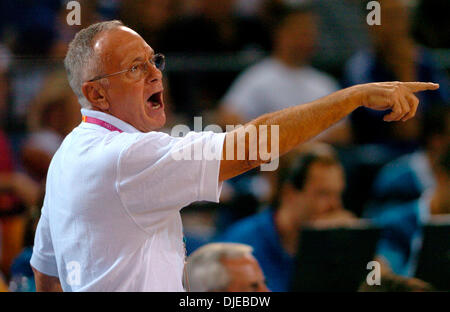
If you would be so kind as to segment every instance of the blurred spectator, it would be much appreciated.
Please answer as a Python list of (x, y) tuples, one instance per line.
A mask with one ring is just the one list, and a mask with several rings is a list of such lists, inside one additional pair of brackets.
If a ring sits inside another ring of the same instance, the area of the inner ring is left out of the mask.
[(12, 35), (13, 51), (15, 55), (26, 56), (41, 57), (47, 55), (55, 39), (56, 31), (54, 22), (58, 11), (61, 5), (61, 0), (44, 0), (42, 1), (6, 1), (2, 9), (4, 10), (6, 23), (12, 31), (7, 35)]
[(32, 103), (28, 117), (28, 126), (30, 133), (23, 146), (22, 155), (23, 164), (31, 176), (41, 182), (46, 176), (48, 167), (53, 156), (67, 134), (81, 122), (80, 106), (68, 83), (65, 72), (61, 71), (53, 71), (47, 78), (41, 90)]
[(11, 178), (14, 168), (12, 152), (8, 139), (0, 127), (0, 228), (1, 232), (0, 243), (0, 269), (6, 274), (9, 270), (9, 266), (13, 258), (17, 253), (21, 247), (22, 242), (22, 238), (20, 235), (20, 231), (23, 225), (23, 220), (19, 215), (23, 212), (24, 208), (19, 199), (11, 190), (10, 186), (12, 178)]
[(381, 277), (381, 285), (368, 285), (366, 282), (362, 283), (358, 291), (361, 292), (423, 292), (434, 291), (434, 288), (429, 284), (419, 279), (413, 278), (408, 278), (392, 274), (386, 274)]
[(169, 77), (172, 89), (176, 111), (189, 116), (203, 114), (205, 110), (215, 109), (217, 101), (223, 94), (236, 75), (236, 69), (230, 68), (234, 62), (245, 61), (251, 55), (267, 50), (269, 43), (267, 31), (262, 23), (257, 19), (249, 17), (235, 16), (233, 9), (234, 0), (200, 0), (195, 2), (197, 8), (189, 15), (180, 15), (173, 19), (160, 37), (164, 39), (157, 49), (169, 55), (178, 56), (178, 71), (170, 72), (171, 64), (169, 56), (168, 63)]
[[(46, 76), (50, 70), (48, 60), (41, 59), (41, 61), (37, 62), (31, 59), (16, 57), (12, 63), (11, 70), (8, 74), (9, 91), (9, 101), (7, 102), (6, 129), (9, 133), (22, 134), (26, 132), (26, 121), (29, 109), (29, 105), (42, 87)], [(21, 137), (16, 137), (17, 140), (21, 140)]]
[(12, 260), (20, 251), (23, 245), (25, 221), (23, 215), (26, 207), (35, 204), (38, 197), (38, 185), (26, 175), (21, 173), (15, 172), (11, 150), (7, 139), (0, 129), (0, 223), (1, 237), (0, 268), (6, 274), (8, 274), (10, 265)]
[[(419, 114), (433, 106), (450, 103), (450, 83), (445, 73), (436, 63), (427, 49), (416, 44), (410, 33), (410, 17), (412, 8), (406, 6), (407, 1), (395, 0), (380, 0), (382, 21), (381, 25), (368, 26), (373, 45), (373, 49), (360, 51), (349, 60), (346, 67), (346, 75), (345, 79), (347, 85), (380, 81), (433, 81), (440, 84), (439, 92), (424, 92), (418, 95), (421, 103), (418, 110)], [(382, 118), (387, 113), (383, 112), (371, 112), (364, 108), (358, 108), (351, 116), (353, 132), (356, 143), (379, 143), (391, 145), (395, 149), (403, 149), (406, 153), (417, 147), (418, 135), (418, 118), (404, 123), (395, 124), (383, 122)]]
[(356, 221), (356, 218), (342, 207), (341, 196), (345, 186), (343, 170), (339, 162), (331, 152), (321, 150), (314, 145), (310, 150), (304, 152), (282, 180), (277, 202), (272, 209), (268, 209), (240, 221), (233, 225), (222, 235), (218, 237), (216, 241), (226, 241), (244, 243), (253, 247), (255, 256), (258, 260), (266, 277), (268, 287), (273, 291), (288, 291), (294, 264), (294, 258), (298, 248), (299, 230), (305, 226), (336, 227), (349, 225)]
[(14, 132), (16, 140), (21, 140), (27, 126), (26, 121), (31, 102), (43, 87), (46, 77), (64, 56), (67, 50), (68, 43), (73, 37), (76, 32), (87, 25), (99, 20), (100, 16), (96, 12), (96, 1), (79, 0), (81, 11), (81, 25), (68, 25), (67, 20), (68, 11), (66, 7), (68, 0), (48, 0), (44, 1), (29, 1), (9, 2), (5, 9), (14, 16), (21, 16), (15, 21), (13, 17), (9, 23), (9, 39), (12, 51), (15, 56), (8, 72), (10, 100), (7, 109), (7, 131)]
[(276, 8), (278, 13), (277, 24), (274, 30), (273, 40), (274, 44), (271, 56), (250, 67), (238, 77), (222, 100), (222, 109), (226, 124), (237, 124), (248, 121), (266, 113), (314, 100), (337, 90), (339, 85), (330, 77), (309, 66), (309, 62), (315, 47), (317, 35), (317, 26), (316, 17), (310, 6), (303, 6), (297, 7), (284, 6)]
[(264, 28), (257, 20), (236, 16), (233, 11), (233, 5), (235, 0), (218, 0), (214, 1), (206, 0), (198, 0), (198, 12), (190, 16), (180, 16), (174, 20), (169, 26), (163, 37), (165, 40), (162, 46), (166, 52), (197, 53), (217, 52), (222, 53), (238, 52), (244, 50), (267, 49), (267, 36)]
[(395, 201), (405, 201), (417, 199), (427, 189), (432, 188), (435, 184), (435, 179), (432, 168), (450, 143), (450, 106), (433, 108), (424, 113), (422, 124), (422, 149), (410, 154), (401, 157), (384, 166), (375, 180), (373, 190), (374, 209), (379, 209), (380, 204)]
[(123, 0), (121, 4), (120, 19), (127, 25), (138, 33), (157, 50), (165, 50), (162, 40), (163, 40), (165, 36), (164, 32), (167, 25), (171, 19), (176, 15), (174, 0), (149, 0), (145, 1), (141, 0)]
[(23, 248), (21, 252), (13, 261), (10, 270), (9, 290), (13, 292), (35, 292), (36, 288), (34, 276), (30, 263), (33, 247), (35, 234), (40, 215), (40, 211), (43, 204), (45, 187), (41, 187), (40, 192), (39, 199), (36, 205), (31, 206), (28, 210), (26, 215), (26, 219)]
[[(181, 211), (181, 215), (183, 223), (183, 233), (184, 235), (186, 252), (188, 256), (197, 249), (211, 241), (216, 231), (215, 220), (216, 211), (223, 208), (222, 199), (222, 193), (221, 196), (221, 202), (220, 204), (205, 202), (194, 203), (185, 208)], [(225, 183), (224, 186), (226, 188)]]
[[(240, 8), (254, 7), (255, 11), (261, 6), (261, 16), (262, 20), (269, 24), (277, 21), (276, 7), (281, 4), (288, 5), (302, 5), (309, 4), (313, 6), (317, 17), (317, 22), (318, 30), (316, 46), (317, 53), (315, 53), (312, 59), (312, 63), (319, 68), (323, 69), (337, 77), (341, 77), (344, 62), (352, 55), (360, 49), (367, 46), (369, 40), (367, 35), (366, 20), (365, 18), (367, 11), (361, 15), (361, 0), (268, 0), (254, 1), (240, 0), (245, 6), (241, 5)], [(260, 1), (264, 3), (260, 6)]]
[[(426, 223), (434, 216), (444, 214), (450, 214), (450, 145), (448, 145), (445, 151), (440, 157), (438, 162), (432, 167), (436, 181), (436, 186), (431, 189), (425, 191), (419, 199), (405, 203), (392, 204), (382, 209), (373, 211), (365, 216), (371, 218), (373, 222), (384, 228), (378, 247), (377, 252), (395, 274), (407, 276), (413, 276), (415, 272), (422, 239), (422, 225)], [(444, 239), (443, 243), (448, 243)]]
[(60, 5), (60, 0), (48, 0), (44, 1), (3, 1), (2, 9), (5, 14), (5, 27), (4, 31), (5, 41), (9, 46), (14, 57), (12, 60), (7, 76), (9, 85), (8, 90), (9, 99), (7, 103), (7, 123), (5, 124), (6, 130), (10, 132), (15, 131), (20, 132), (25, 130), (25, 122), (29, 102), (37, 92), (41, 85), (40, 84), (48, 69), (48, 64), (45, 58), (50, 54), (51, 48), (55, 40), (56, 32), (54, 25), (55, 17)]
[(227, 187), (226, 191), (228, 191), (228, 200), (221, 200), (222, 209), (218, 209), (216, 223), (217, 230), (216, 234), (220, 233), (227, 229), (230, 225), (241, 219), (245, 218), (257, 212), (261, 205), (264, 205), (270, 202), (271, 195), (270, 172), (258, 172), (259, 167), (240, 176), (227, 181), (227, 183), (223, 185)]
[(187, 281), (185, 281), (185, 286), (188, 291), (199, 292), (215, 292), (219, 291), (226, 292), (268, 292), (263, 273), (257, 261), (252, 254), (252, 247), (242, 244), (220, 243), (214, 243), (205, 245), (194, 252), (187, 260)]
[[(273, 33), (273, 49), (270, 57), (266, 58), (244, 71), (234, 82), (223, 98), (218, 118), (222, 125), (233, 124), (242, 124), (264, 114), (302, 103), (307, 103), (336, 91), (339, 87), (336, 81), (330, 76), (310, 66), (310, 60), (315, 49), (317, 38), (317, 17), (311, 5), (291, 6), (279, 4), (272, 9), (273, 18), (276, 22)], [(349, 138), (343, 121), (322, 137), (330, 137), (328, 141), (339, 141), (348, 142)]]
[(320, 68), (325, 69), (336, 77), (342, 77), (343, 66), (348, 59), (356, 52), (361, 49), (368, 46), (369, 41), (366, 24), (366, 16), (369, 11), (365, 10), (365, 12), (361, 13), (361, 0), (314, 0), (316, 11), (319, 17), (319, 31), (318, 50), (313, 59), (313, 63)]

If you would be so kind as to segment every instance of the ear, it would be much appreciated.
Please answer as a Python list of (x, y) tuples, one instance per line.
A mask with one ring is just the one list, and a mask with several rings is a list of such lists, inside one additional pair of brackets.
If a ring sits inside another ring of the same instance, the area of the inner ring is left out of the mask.
[(105, 111), (109, 109), (109, 103), (106, 97), (106, 93), (104, 88), (103, 87), (99, 82), (100, 81), (95, 81), (91, 82), (84, 82), (82, 86), (82, 90), (83, 94), (87, 100), (91, 103), (92, 106), (97, 108), (101, 110), (101, 111)]

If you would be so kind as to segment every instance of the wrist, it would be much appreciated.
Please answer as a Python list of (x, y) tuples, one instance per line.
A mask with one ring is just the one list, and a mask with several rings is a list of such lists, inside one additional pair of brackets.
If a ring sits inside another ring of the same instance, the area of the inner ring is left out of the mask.
[(345, 96), (347, 96), (349, 102), (353, 109), (357, 109), (358, 107), (365, 106), (366, 101), (365, 100), (366, 94), (362, 85), (355, 85), (345, 89), (349, 93)]
[(342, 109), (350, 113), (359, 107), (363, 106), (364, 100), (364, 93), (360, 85), (355, 85), (338, 91), (332, 94), (334, 103), (339, 103)]

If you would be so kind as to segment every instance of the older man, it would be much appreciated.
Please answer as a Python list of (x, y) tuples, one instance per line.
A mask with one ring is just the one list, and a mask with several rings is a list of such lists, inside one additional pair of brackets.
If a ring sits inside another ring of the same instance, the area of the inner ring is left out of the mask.
[(202, 246), (189, 256), (187, 263), (187, 275), (186, 284), (190, 291), (201, 292), (226, 291), (227, 292), (263, 292), (268, 291), (263, 273), (258, 262), (252, 254), (252, 247), (244, 244), (230, 243), (213, 243)]
[[(183, 248), (180, 209), (192, 202), (200, 200), (218, 201), (221, 189), (221, 182), (260, 165), (264, 161), (259, 157), (249, 160), (250, 145), (235, 131), (224, 134), (209, 132), (190, 132), (181, 139), (155, 131), (163, 126), (165, 121), (162, 78), (163, 57), (155, 52), (138, 34), (117, 20), (92, 25), (80, 31), (71, 43), (65, 61), (69, 81), (82, 106), (83, 122), (68, 135), (55, 155), (49, 169), (46, 187), (46, 195), (35, 239), (34, 251), (31, 261), (36, 277), (37, 290), (96, 291), (183, 291), (182, 280), (185, 253)], [(279, 150), (282, 154), (319, 133), (362, 105), (376, 109), (392, 109), (392, 113), (385, 117), (385, 121), (406, 120), (414, 116), (419, 101), (412, 92), (438, 88), (436, 84), (390, 82), (354, 86), (308, 104), (293, 107), (257, 118), (243, 127), (258, 127), (262, 125), (279, 125)], [(206, 157), (200, 160), (172, 157), (175, 152), (198, 146), (210, 146), (223, 155), (223, 160)], [(245, 145), (245, 157), (237, 158), (236, 153), (227, 159), (224, 144), (234, 142), (232, 146)], [(265, 144), (273, 138), (269, 135), (258, 144)]]

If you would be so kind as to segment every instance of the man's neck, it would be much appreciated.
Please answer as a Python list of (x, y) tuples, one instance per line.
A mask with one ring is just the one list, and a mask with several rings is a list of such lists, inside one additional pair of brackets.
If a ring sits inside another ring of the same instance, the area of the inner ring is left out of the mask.
[(103, 110), (95, 106), (93, 106), (89, 109), (91, 110), (100, 112), (108, 114), (110, 114), (109, 111), (110, 110)]
[(280, 206), (274, 215), (274, 220), (275, 226), (280, 236), (280, 239), (283, 247), (291, 256), (295, 255), (298, 245), (299, 232), (299, 228), (298, 224), (294, 223), (295, 218), (291, 215), (289, 209), (286, 207)]

